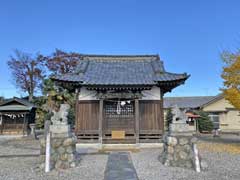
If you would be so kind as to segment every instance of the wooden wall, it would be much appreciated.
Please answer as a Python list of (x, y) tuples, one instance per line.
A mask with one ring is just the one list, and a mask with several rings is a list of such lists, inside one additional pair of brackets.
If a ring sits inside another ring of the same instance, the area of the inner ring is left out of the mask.
[[(162, 104), (161, 101), (155, 100), (140, 100), (139, 103), (140, 129), (141, 130), (163, 130), (163, 125), (164, 125)], [(77, 111), (76, 129), (77, 131), (84, 130), (98, 130), (99, 112), (99, 101), (97, 100), (90, 101), (86, 100), (88, 101), (79, 101)]]
[(163, 119), (163, 114), (162, 101), (158, 100), (140, 100), (139, 103), (140, 108), (139, 106), (140, 128), (140, 133), (146, 131), (156, 131), (160, 130), (163, 131), (164, 120)]
[[(162, 101), (158, 100), (139, 100), (139, 116), (140, 138), (140, 142), (150, 142), (149, 140), (155, 139), (159, 140), (162, 136), (164, 125), (163, 114)], [(75, 128), (76, 134), (80, 139), (92, 139), (97, 140), (98, 138), (99, 108), (99, 100), (83, 100), (78, 102), (77, 106), (76, 124)], [(108, 123), (108, 126), (105, 125), (107, 119), (103, 119), (103, 124), (104, 132), (107, 133), (107, 126), (112, 130), (111, 122)], [(132, 126), (127, 127), (123, 125), (122, 128), (125, 128), (121, 130), (129, 131), (129, 127)], [(134, 130), (134, 123), (130, 122), (133, 124), (133, 132)], [(117, 127), (113, 129), (118, 129)], [(134, 117), (133, 120), (134, 122)]]
[(97, 100), (93, 100), (91, 101), (87, 100), (85, 101), (79, 101), (77, 106), (76, 127), (75, 125), (76, 132), (85, 131), (98, 131), (99, 115), (99, 101)]

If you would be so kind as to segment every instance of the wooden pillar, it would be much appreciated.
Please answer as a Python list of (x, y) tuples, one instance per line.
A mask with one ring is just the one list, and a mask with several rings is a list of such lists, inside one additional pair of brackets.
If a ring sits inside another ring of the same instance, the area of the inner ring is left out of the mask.
[(102, 144), (103, 134), (103, 100), (101, 97), (99, 104), (99, 143)]
[(4, 115), (0, 114), (1, 127), (1, 134), (3, 134), (3, 116)]
[(23, 127), (22, 131), (23, 129), (23, 136), (24, 134), (27, 126), (26, 125), (26, 113), (24, 113), (24, 118)]
[(28, 117), (26, 116), (25, 127), (25, 129), (26, 133), (27, 133), (29, 121), (30, 116), (30, 112), (29, 111), (26, 115), (28, 115)]
[(161, 87), (160, 89), (160, 99), (161, 97), (160, 102), (160, 109), (161, 107), (160, 111), (161, 115), (162, 127), (161, 126), (162, 130), (162, 133), (164, 133), (165, 120), (164, 119), (164, 112), (163, 101), (164, 97), (163, 99), (163, 94), (161, 90)]
[(140, 129), (139, 122), (139, 99), (135, 99), (135, 128), (136, 140), (136, 144), (140, 143), (139, 142), (139, 133)]
[(78, 114), (79, 108), (78, 110), (79, 104), (79, 96), (80, 90), (78, 87), (75, 91), (76, 98), (75, 107), (75, 130), (74, 130), (76, 134), (78, 131)]

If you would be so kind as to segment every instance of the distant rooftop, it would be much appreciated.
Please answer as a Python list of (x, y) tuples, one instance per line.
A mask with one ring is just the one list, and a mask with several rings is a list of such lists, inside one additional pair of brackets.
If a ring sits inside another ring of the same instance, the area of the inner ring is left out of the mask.
[(7, 112), (18, 111), (29, 111), (33, 108), (35, 108), (34, 104), (33, 104), (28, 101), (27, 100), (15, 97), (14, 97), (10, 99), (5, 101), (1, 104), (0, 105), (0, 112), (4, 112), (9, 111)]
[(175, 105), (176, 105), (180, 108), (198, 108), (207, 103), (211, 101), (217, 97), (215, 96), (190, 96), (188, 97), (165, 97), (164, 100), (164, 108), (169, 108)]

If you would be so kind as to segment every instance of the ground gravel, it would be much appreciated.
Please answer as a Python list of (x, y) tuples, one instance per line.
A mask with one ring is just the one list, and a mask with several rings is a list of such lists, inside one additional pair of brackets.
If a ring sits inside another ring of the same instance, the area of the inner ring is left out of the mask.
[[(38, 155), (39, 153), (39, 142), (30, 138), (23, 138), (19, 139), (0, 139), (0, 180), (73, 180), (77, 179), (86, 180), (102, 180), (104, 177), (104, 173), (108, 157), (108, 154), (100, 154), (93, 150), (87, 150), (79, 149), (79, 165), (75, 168), (59, 171), (52, 171), (46, 174), (39, 167), (40, 160)], [(208, 151), (205, 147), (204, 150), (200, 150), (201, 157), (208, 163), (209, 167), (207, 171), (199, 173), (194, 171), (181, 168), (169, 167), (163, 166), (158, 159), (162, 149), (142, 149), (138, 152), (132, 152), (131, 157), (139, 178), (141, 180), (184, 180), (188, 179), (205, 180), (240, 180), (240, 154)], [(212, 146), (209, 142), (205, 142), (210, 146)]]
[(72, 168), (67, 170), (56, 171), (52, 171), (46, 174), (40, 169), (38, 167), (39, 157), (32, 157), (4, 158), (0, 158), (0, 179), (3, 180), (69, 180), (67, 179), (76, 180), (99, 180), (103, 179), (104, 172), (106, 164), (107, 159), (107, 155), (82, 155), (80, 163), (76, 168)]
[(77, 167), (66, 170), (56, 171), (52, 171), (46, 174), (39, 168), (39, 164), (40, 160), (38, 154), (39, 156), (39, 142), (35, 140), (29, 139), (23, 138), (25, 139), (10, 139), (0, 140), (0, 180), (80, 180), (100, 180), (104, 178), (104, 173), (107, 161), (108, 156), (107, 154), (85, 153), (80, 152), (79, 157), (79, 163)]
[(39, 141), (35, 140), (31, 138), (25, 137), (19, 137), (13, 138), (1, 137), (0, 140), (0, 158), (1, 156), (5, 156), (24, 155), (39, 155), (40, 151), (40, 148)]
[(202, 180), (240, 180), (240, 155), (234, 154), (222, 153), (204, 152), (200, 152), (203, 159), (207, 162), (209, 167), (207, 171), (197, 173), (194, 171), (181, 168), (163, 166), (159, 161), (159, 154), (162, 152), (158, 149), (153, 149), (149, 150), (145, 150), (138, 153), (132, 153), (132, 160), (140, 180), (181, 180), (191, 179)]

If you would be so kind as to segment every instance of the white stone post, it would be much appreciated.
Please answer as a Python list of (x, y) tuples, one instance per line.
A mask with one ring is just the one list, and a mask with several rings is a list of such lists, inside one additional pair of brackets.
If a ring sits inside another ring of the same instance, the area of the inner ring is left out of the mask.
[(200, 164), (198, 152), (197, 146), (194, 142), (193, 147), (194, 152), (195, 164), (195, 168), (196, 172), (200, 172), (201, 171), (200, 168)]
[(46, 149), (45, 164), (45, 171), (46, 173), (50, 171), (50, 159), (51, 147), (50, 143), (51, 135), (49, 131), (48, 132), (46, 138)]

